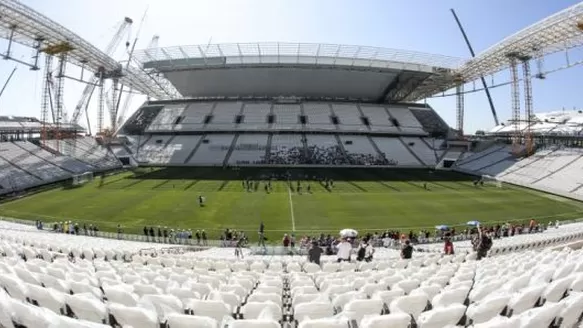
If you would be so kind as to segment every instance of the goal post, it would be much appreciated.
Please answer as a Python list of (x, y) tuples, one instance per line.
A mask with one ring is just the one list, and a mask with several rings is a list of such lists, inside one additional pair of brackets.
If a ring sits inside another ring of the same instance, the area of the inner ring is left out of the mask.
[(503, 187), (503, 183), (495, 177), (488, 175), (482, 175), (481, 178), (481, 183), (486, 186), (494, 186), (498, 188), (502, 188)]
[(83, 185), (92, 181), (94, 177), (92, 172), (85, 172), (80, 174), (74, 175), (72, 177), (72, 185), (75, 186), (79, 186)]

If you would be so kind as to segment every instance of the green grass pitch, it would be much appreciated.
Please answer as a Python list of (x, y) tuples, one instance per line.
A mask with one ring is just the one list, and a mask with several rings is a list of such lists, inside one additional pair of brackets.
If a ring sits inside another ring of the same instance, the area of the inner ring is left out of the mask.
[[(128, 172), (103, 178), (95, 177), (94, 181), (79, 188), (70, 189), (60, 188), (39, 193), (0, 205), (0, 216), (34, 220), (41, 219), (47, 222), (70, 220), (76, 222), (97, 224), (101, 230), (114, 231), (119, 223), (128, 232), (141, 233), (143, 227), (152, 225), (183, 229), (206, 229), (212, 238), (217, 238), (222, 230), (229, 228), (248, 231), (249, 237), (254, 238), (260, 221), (264, 222), (268, 235), (278, 240), (283, 233), (295, 231), (299, 235), (318, 232), (335, 233), (344, 228), (353, 228), (365, 231), (395, 229), (405, 230), (431, 228), (438, 224), (461, 225), (470, 220), (486, 222), (528, 221), (531, 217), (546, 222), (557, 219), (563, 220), (583, 217), (583, 203), (507, 185), (500, 188), (493, 186), (475, 187), (471, 181), (475, 178), (451, 172), (430, 172), (426, 170), (341, 169), (327, 170), (293, 170), (292, 175), (301, 174), (304, 191), (308, 183), (304, 176), (325, 176), (334, 179), (334, 188), (330, 193), (319, 182), (310, 182), (312, 194), (291, 192), (287, 181), (272, 182), (273, 192), (267, 195), (261, 182), (257, 192), (246, 192), (242, 185), (242, 178), (263, 175), (267, 170), (245, 169), (238, 171), (208, 168), (168, 168), (164, 169), (140, 169), (140, 173)], [(207, 201), (205, 208), (198, 207), (198, 195), (203, 195)], [(293, 179), (291, 185), (295, 188), (297, 179)], [(425, 182), (429, 190), (423, 188)]]

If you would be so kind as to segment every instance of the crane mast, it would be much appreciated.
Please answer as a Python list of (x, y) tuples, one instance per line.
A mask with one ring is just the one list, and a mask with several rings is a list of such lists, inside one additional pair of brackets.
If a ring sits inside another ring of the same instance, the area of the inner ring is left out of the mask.
[[(77, 124), (80, 118), (82, 110), (83, 110), (91, 95), (94, 91), (96, 87), (103, 88), (103, 81), (99, 77), (104, 75), (100, 74), (96, 74), (90, 78), (89, 82), (85, 88), (74, 110), (70, 123)], [(123, 21), (122, 21), (112, 39), (105, 49), (105, 53), (108, 55), (112, 55), (119, 45), (126, 33), (128, 33), (133, 22), (134, 21), (126, 16)], [(99, 111), (103, 110), (103, 107), (100, 107)], [(103, 128), (102, 126), (97, 128), (100, 130)], [(97, 115), (103, 115), (103, 112)], [(126, 42), (126, 47), (128, 44)]]

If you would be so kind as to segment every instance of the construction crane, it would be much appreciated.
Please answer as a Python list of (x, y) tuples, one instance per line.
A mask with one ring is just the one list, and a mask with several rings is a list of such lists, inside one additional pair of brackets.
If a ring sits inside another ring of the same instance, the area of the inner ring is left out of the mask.
[(3, 86), (0, 90), (0, 98), (4, 92), (6, 88), (10, 82), (14, 74), (17, 69), (17, 66), (15, 66), (11, 72)]
[[(103, 86), (102, 74), (96, 74), (90, 78), (90, 80), (84, 90), (76, 106), (70, 121), (71, 124), (77, 124), (80, 118), (82, 109), (87, 108), (86, 104), (87, 104), (92, 94), (98, 85), (101, 89)], [(126, 16), (123, 21), (119, 25), (117, 31), (108, 45), (105, 50), (106, 55), (112, 55), (115, 51), (126, 34), (127, 34), (128, 38), (126, 41), (126, 47), (129, 47), (129, 39), (132, 23), (133, 25), (133, 20)], [(100, 106), (97, 120), (101, 122), (98, 127), (98, 131), (103, 129), (102, 123), (103, 121), (103, 106)]]

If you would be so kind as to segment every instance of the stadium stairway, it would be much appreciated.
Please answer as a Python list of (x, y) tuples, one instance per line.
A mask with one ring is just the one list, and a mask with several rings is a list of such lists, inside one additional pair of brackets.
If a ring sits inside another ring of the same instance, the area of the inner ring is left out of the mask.
[(192, 158), (195, 154), (198, 149), (199, 149), (201, 144), (202, 144), (206, 137), (206, 134), (204, 134), (198, 141), (196, 145), (189, 154), (186, 158), (183, 163), (185, 164), (189, 163)]
[(265, 153), (265, 157), (264, 157), (266, 162), (269, 163), (270, 161), (271, 150), (273, 134), (268, 134), (268, 136)]
[(583, 154), (579, 156), (570, 161), (554, 171), (541, 177), (533, 182), (533, 184), (541, 181), (549, 177), (558, 173), (562, 170), (566, 168), (572, 164), (583, 158)]
[(427, 164), (421, 160), (421, 159), (407, 144), (404, 140), (399, 137), (400, 138), (397, 138), (409, 152), (421, 165), (427, 166)]
[(370, 135), (368, 135), (367, 138), (379, 156), (383, 156), (382, 155), (386, 156), (386, 154), (382, 154), (384, 153), (381, 151), (376, 143)]
[(223, 161), (223, 166), (227, 166), (229, 162), (230, 157), (234, 150), (236, 145), (237, 145), (237, 141), (239, 137), (239, 135), (240, 134), (236, 133), (232, 141), (229, 149)]
[(339, 146), (344, 158), (350, 163), (350, 159), (348, 155), (348, 153), (345, 148), (344, 145), (341, 140), (339, 136), (340, 135), (335, 134), (334, 136)]

